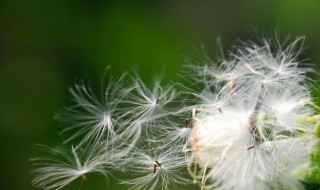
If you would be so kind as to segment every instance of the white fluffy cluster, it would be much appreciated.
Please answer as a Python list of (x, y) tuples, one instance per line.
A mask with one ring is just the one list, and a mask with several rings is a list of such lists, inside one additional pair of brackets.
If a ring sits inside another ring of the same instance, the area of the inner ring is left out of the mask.
[[(36, 168), (31, 172), (35, 174), (34, 186), (44, 190), (61, 189), (78, 178), (87, 179), (87, 173), (100, 173), (107, 177), (114, 171), (122, 171), (129, 176), (125, 179), (121, 179), (121, 183), (127, 185), (129, 189), (170, 189), (192, 183), (183, 172), (188, 172), (201, 189), (232, 189), (236, 190), (277, 189), (302, 189), (304, 188), (292, 173), (298, 166), (309, 161), (310, 147), (314, 138), (314, 126), (315, 119), (311, 108), (312, 102), (305, 75), (306, 69), (301, 69), (296, 58), (300, 50), (297, 46), (301, 39), (298, 39), (284, 48), (279, 45), (272, 48), (266, 39), (260, 44), (247, 44), (238, 48), (229, 59), (203, 66), (191, 66), (196, 73), (196, 85), (200, 92), (190, 88), (179, 94), (173, 85), (162, 86), (158, 78), (149, 89), (136, 74), (129, 80), (126, 74), (110, 81), (99, 98), (85, 84), (77, 85), (70, 90), (75, 104), (56, 117), (66, 126), (62, 134), (69, 135), (64, 144), (72, 149), (69, 154), (57, 149), (51, 149), (52, 156), (35, 159)], [(189, 96), (184, 100), (178, 98), (184, 94)]]
[[(267, 41), (261, 46), (253, 44), (239, 49), (229, 60), (225, 60), (219, 69), (212, 66), (201, 68), (202, 79), (212, 78), (207, 84), (205, 89), (199, 97), (203, 100), (203, 104), (196, 106), (195, 123), (192, 135), (192, 146), (198, 162), (201, 166), (209, 169), (207, 176), (215, 182), (219, 189), (299, 189), (303, 188), (294, 177), (290, 176), (291, 170), (308, 160), (308, 148), (312, 134), (311, 126), (302, 121), (308, 116), (312, 114), (312, 110), (308, 106), (311, 102), (309, 89), (305, 80), (305, 70), (298, 68), (294, 46), (298, 40), (286, 49), (277, 49), (273, 52)], [(207, 103), (208, 97), (212, 97), (214, 101)], [(217, 91), (209, 91), (213, 86)]]

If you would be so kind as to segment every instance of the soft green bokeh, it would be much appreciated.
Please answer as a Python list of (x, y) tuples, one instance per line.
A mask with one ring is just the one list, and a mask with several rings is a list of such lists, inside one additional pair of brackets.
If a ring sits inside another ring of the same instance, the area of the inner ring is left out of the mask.
[[(271, 31), (278, 30), (281, 37), (302, 35), (306, 36), (305, 46), (309, 47), (300, 58), (312, 58), (308, 62), (315, 63), (317, 71), (320, 60), (320, 20), (320, 0), (274, 0), (264, 1), (260, 0), (222, 1), (192, 1), (188, 0), (174, 1), (109, 1), (95, 0), (91, 1), (79, 0), (5, 0), (0, 2), (0, 125), (1, 153), (0, 158), (1, 168), (0, 189), (33, 189), (30, 184), (32, 178), (29, 172), (31, 168), (30, 158), (41, 155), (35, 144), (56, 145), (60, 142), (58, 123), (53, 120), (53, 116), (64, 106), (68, 104), (68, 88), (77, 80), (83, 79), (94, 86), (99, 86), (105, 67), (110, 64), (115, 75), (133, 69), (138, 70), (144, 80), (148, 81), (156, 74), (165, 74), (165, 81), (182, 81), (181, 77), (177, 75), (181, 70), (184, 63), (184, 56), (192, 56), (203, 44), (211, 57), (217, 56), (216, 39), (220, 36), (225, 53), (237, 39), (245, 39), (252, 38), (249, 31), (254, 27), (262, 31)], [(106, 182), (101, 176), (93, 177), (84, 182), (81, 189), (127, 189), (111, 180), (109, 187), (105, 186)], [(79, 189), (79, 183), (73, 184), (65, 189)], [(316, 90), (314, 94), (318, 102), (320, 94)], [(190, 186), (189, 189), (198, 189)]]

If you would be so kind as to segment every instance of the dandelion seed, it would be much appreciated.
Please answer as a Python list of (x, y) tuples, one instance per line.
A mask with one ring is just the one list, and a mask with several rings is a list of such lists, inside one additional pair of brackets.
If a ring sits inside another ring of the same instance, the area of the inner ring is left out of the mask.
[[(125, 184), (130, 185), (129, 189), (146, 189), (150, 190), (159, 189), (163, 189), (163, 190), (175, 187), (175, 184), (188, 184), (190, 181), (178, 175), (179, 171), (186, 166), (186, 161), (184, 155), (178, 154), (176, 149), (169, 149), (164, 152), (160, 153), (149, 153), (155, 156), (150, 156), (140, 150), (135, 152), (135, 154), (129, 162), (131, 162), (129, 171), (132, 171), (133, 175), (138, 177), (133, 179), (126, 179), (121, 183)], [(152, 166), (152, 173), (150, 173), (150, 166)]]
[[(150, 89), (143, 83), (139, 77), (136, 77), (134, 82), (136, 87), (125, 97), (127, 97), (124, 101), (130, 108), (126, 114), (131, 117), (129, 119), (133, 120), (142, 119), (151, 121), (167, 116), (170, 112), (169, 108), (165, 107), (169, 104), (177, 97), (176, 91), (174, 90), (173, 86), (168, 86), (162, 87), (160, 83), (162, 82), (159, 78), (153, 83), (153, 87)], [(162, 103), (160, 105), (160, 99)]]
[[(69, 184), (73, 181), (80, 177), (86, 181), (88, 173), (99, 173), (103, 175), (108, 179), (108, 170), (104, 167), (107, 165), (108, 161), (103, 154), (100, 149), (94, 148), (89, 151), (79, 150), (75, 150), (72, 146), (72, 151), (70, 152), (66, 150), (58, 149), (53, 149), (46, 147), (45, 148), (50, 150), (55, 156), (42, 157), (33, 159), (34, 164), (37, 168), (31, 171), (36, 176), (32, 182), (35, 187), (40, 188), (46, 190), (61, 189)], [(81, 161), (82, 158), (85, 161)]]
[(189, 121), (187, 118), (184, 122), (184, 124), (180, 123), (168, 123), (167, 126), (160, 125), (160, 127), (164, 130), (157, 136), (161, 137), (161, 141), (159, 141), (156, 143), (160, 145), (159, 148), (164, 149), (169, 148), (173, 146), (180, 147), (182, 147), (183, 150), (182, 151), (186, 150), (188, 146), (188, 140), (190, 135), (192, 131), (192, 129), (193, 128), (189, 127)]
[(70, 89), (75, 104), (72, 108), (67, 108), (63, 113), (57, 116), (59, 120), (69, 125), (71, 125), (63, 130), (63, 132), (70, 131), (76, 131), (64, 142), (67, 143), (79, 137), (83, 137), (81, 141), (76, 148), (77, 148), (86, 143), (90, 142), (94, 144), (98, 144), (102, 142), (110, 139), (114, 140), (117, 138), (115, 126), (118, 121), (120, 111), (119, 109), (119, 105), (121, 102), (123, 97), (130, 91), (130, 87), (126, 87), (124, 84), (125, 76), (125, 75), (117, 79), (112, 79), (105, 89), (101, 99), (96, 96), (89, 87), (83, 84), (74, 86), (76, 87)]
[(150, 89), (144, 84), (138, 76), (134, 80), (135, 87), (126, 97), (123, 102), (128, 108), (124, 114), (120, 117), (125, 121), (122, 125), (118, 130), (121, 135), (126, 141), (130, 141), (130, 144), (135, 145), (143, 134), (147, 140), (151, 140), (150, 133), (155, 133), (158, 129), (153, 126), (158, 126), (168, 122), (168, 117), (174, 114), (168, 106), (174, 101), (177, 96), (177, 94), (172, 85), (162, 87), (160, 84), (160, 79), (158, 79), (153, 83), (153, 87)]

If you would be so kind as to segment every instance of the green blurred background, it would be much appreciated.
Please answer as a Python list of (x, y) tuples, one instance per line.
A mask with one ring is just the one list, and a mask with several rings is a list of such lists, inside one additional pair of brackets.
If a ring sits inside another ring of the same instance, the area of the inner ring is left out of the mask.
[[(185, 55), (191, 54), (203, 44), (211, 58), (217, 55), (216, 38), (221, 36), (222, 44), (225, 50), (230, 49), (233, 43), (238, 39), (247, 39), (251, 37), (249, 32), (253, 26), (261, 31), (272, 31), (277, 30), (282, 37), (289, 35), (293, 37), (300, 35), (306, 36), (305, 46), (308, 48), (302, 58), (311, 58), (311, 63), (320, 63), (320, 0), (280, 0), (196, 1), (185, 0), (175, 1), (133, 1), (71, 0), (1, 0), (0, 5), (0, 149), (0, 190), (24, 190), (33, 189), (30, 184), (32, 179), (30, 173), (31, 165), (30, 158), (41, 155), (35, 144), (55, 145), (60, 142), (58, 124), (52, 117), (63, 107), (68, 104), (68, 88), (81, 78), (97, 87), (100, 83), (106, 65), (110, 65), (115, 76), (130, 69), (137, 69), (144, 80), (148, 81), (155, 74), (164, 73), (167, 81), (182, 81), (177, 73), (181, 71)], [(94, 177), (83, 184), (82, 189), (127, 189), (112, 182), (108, 188), (102, 177)], [(76, 184), (65, 189), (79, 189), (79, 184)], [(198, 189), (193, 186), (184, 189)]]

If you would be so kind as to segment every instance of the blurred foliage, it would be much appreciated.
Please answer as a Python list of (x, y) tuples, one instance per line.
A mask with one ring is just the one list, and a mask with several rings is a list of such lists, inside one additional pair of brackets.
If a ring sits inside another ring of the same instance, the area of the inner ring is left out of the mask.
[[(34, 143), (53, 145), (60, 143), (57, 127), (58, 123), (53, 120), (54, 114), (68, 102), (68, 88), (77, 80), (83, 79), (94, 86), (99, 86), (105, 67), (109, 64), (116, 75), (131, 69), (137, 70), (145, 81), (149, 81), (154, 74), (165, 74), (167, 81), (183, 81), (176, 73), (180, 72), (184, 63), (184, 55), (188, 56), (203, 45), (211, 58), (217, 56), (216, 41), (217, 37), (221, 37), (222, 45), (226, 52), (238, 38), (243, 39), (253, 38), (248, 32), (253, 26), (262, 31), (271, 31), (278, 30), (281, 37), (302, 35), (306, 36), (305, 44), (308, 48), (302, 58), (312, 58), (305, 62), (320, 63), (320, 36), (320, 2), (316, 0), (303, 1), (299, 0), (285, 0), (253, 1), (247, 0), (233, 1), (229, 0), (221, 1), (175, 1), (141, 1), (65, 0), (3, 0), (0, 4), (0, 112), (1, 155), (0, 159), (1, 167), (1, 175), (0, 189), (33, 189), (30, 184), (32, 178), (29, 173), (31, 166), (29, 159), (40, 154)], [(82, 189), (109, 189), (105, 186), (106, 181), (98, 177), (82, 183)], [(110, 180), (111, 189), (126, 189)], [(320, 103), (319, 92), (315, 90), (314, 94), (316, 102)], [(72, 185), (68, 189), (79, 189), (79, 182)], [(314, 189), (320, 188), (316, 185), (309, 188)], [(320, 67), (316, 63), (316, 70)], [(318, 77), (314, 74), (316, 82)]]
[(313, 189), (318, 188), (319, 190), (320, 174), (320, 125), (318, 122), (314, 124), (316, 125), (315, 129), (314, 134), (313, 144), (311, 148), (312, 152), (312, 153), (308, 162), (307, 163), (303, 163), (302, 165), (295, 169), (294, 174), (295, 175), (302, 181), (306, 184), (308, 188), (306, 189)]

